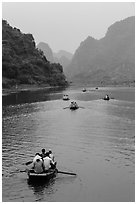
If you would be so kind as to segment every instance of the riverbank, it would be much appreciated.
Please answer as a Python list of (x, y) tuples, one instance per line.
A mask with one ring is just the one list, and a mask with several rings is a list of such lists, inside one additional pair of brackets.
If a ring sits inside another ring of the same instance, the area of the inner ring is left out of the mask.
[(47, 89), (59, 88), (61, 86), (52, 86), (38, 85), (40, 86), (36, 85), (17, 85), (19, 86), (14, 86), (10, 88), (6, 88), (2, 89), (2, 96), (7, 95), (14, 93), (17, 93), (25, 91), (34, 91), (38, 90)]
[[(2, 96), (14, 93), (17, 93), (25, 91), (35, 91), (39, 90), (46, 89), (61, 88), (61, 86), (50, 86), (43, 84), (45, 85), (31, 85), (26, 84), (22, 85), (14, 86), (10, 88), (3, 88), (2, 91)], [(121, 84), (115, 85), (101, 85), (103, 86), (92, 84), (79, 84), (71, 83), (67, 86), (74, 87), (80, 87), (84, 88), (93, 87), (97, 88), (102, 87), (135, 87), (135, 84), (134, 83), (130, 84), (123, 84), (119, 85)]]

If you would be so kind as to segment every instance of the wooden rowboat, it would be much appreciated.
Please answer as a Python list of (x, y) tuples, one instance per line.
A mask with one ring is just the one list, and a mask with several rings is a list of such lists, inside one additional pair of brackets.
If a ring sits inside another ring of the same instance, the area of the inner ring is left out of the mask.
[(103, 100), (110, 100), (110, 98), (109, 97), (105, 98), (107, 97), (104, 97)]
[(55, 177), (58, 171), (57, 169), (53, 169), (47, 172), (39, 173), (39, 174), (34, 172), (34, 171), (33, 169), (29, 170), (28, 170), (27, 174), (28, 173), (29, 180), (34, 181), (41, 181), (45, 182), (54, 177)]
[(86, 89), (84, 87), (82, 91), (85, 92), (86, 92)]
[(71, 110), (75, 110), (79, 108), (78, 106), (71, 106), (69, 107)]
[(68, 95), (64, 95), (63, 98), (63, 100), (69, 100), (69, 99)]

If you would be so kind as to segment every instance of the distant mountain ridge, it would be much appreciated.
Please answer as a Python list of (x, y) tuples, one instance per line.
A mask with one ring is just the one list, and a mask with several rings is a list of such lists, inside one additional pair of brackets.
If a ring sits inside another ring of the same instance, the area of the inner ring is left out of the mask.
[(104, 38), (97, 40), (89, 36), (87, 39), (82, 42), (79, 47), (76, 51), (69, 66), (66, 69), (66, 75), (68, 79), (73, 81), (77, 83), (82, 83), (105, 84), (116, 84), (131, 83), (135, 81), (135, 17), (134, 16), (125, 19), (121, 21), (115, 23), (109, 27), (107, 32)]
[(64, 50), (61, 50), (56, 53), (53, 53), (54, 58), (55, 62), (56, 62), (60, 63), (63, 67), (64, 74), (65, 72), (66, 74), (66, 69), (67, 67), (70, 63), (72, 59), (73, 55), (72, 53), (71, 55), (71, 53)]
[(55, 57), (59, 59), (62, 57), (65, 57), (69, 60), (71, 60), (73, 56), (74, 55), (69, 52), (64, 50), (59, 50), (58, 52), (53, 54), (54, 56)]
[(71, 54), (71, 53), (64, 50), (60, 50), (56, 53), (54, 53), (48, 44), (44, 42), (40, 42), (37, 46), (37, 48), (43, 51), (45, 56), (46, 56), (47, 60), (51, 62), (59, 63), (63, 66), (63, 70), (65, 73), (66, 68), (69, 64), (73, 56), (73, 54)]

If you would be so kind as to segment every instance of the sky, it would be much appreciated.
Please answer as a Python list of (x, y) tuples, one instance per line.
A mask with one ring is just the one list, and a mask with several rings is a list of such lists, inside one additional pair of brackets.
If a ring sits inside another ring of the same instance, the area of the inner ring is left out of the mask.
[(100, 39), (104, 37), (106, 33), (109, 26), (118, 21), (122, 20), (130, 16), (135, 16), (135, 3), (133, 2), (85, 2), (36, 2), (2, 2), (2, 18), (8, 21), (9, 24), (13, 27), (19, 28), (23, 33), (31, 33), (35, 39), (36, 45), (40, 42), (44, 42), (49, 45), (53, 52), (57, 52), (60, 50), (65, 50), (73, 54), (83, 40), (84, 41), (88, 36), (92, 36), (96, 39)]

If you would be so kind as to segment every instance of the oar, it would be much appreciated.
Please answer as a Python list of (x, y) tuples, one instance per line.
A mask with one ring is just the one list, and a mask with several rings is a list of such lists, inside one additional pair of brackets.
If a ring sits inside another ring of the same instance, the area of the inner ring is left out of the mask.
[(25, 172), (26, 172), (26, 170), (21, 170), (18, 172), (22, 172), (20, 173)]
[(27, 165), (28, 165), (32, 163), (34, 161), (29, 161), (24, 164)]
[(65, 109), (70, 108), (68, 107), (64, 107), (66, 108), (62, 108)]
[(82, 108), (85, 109), (85, 107), (78, 106), (80, 107), (78, 108)]
[(78, 174), (74, 173), (67, 172), (61, 171), (57, 171), (57, 173), (59, 173), (71, 175), (75, 175), (76, 176)]

